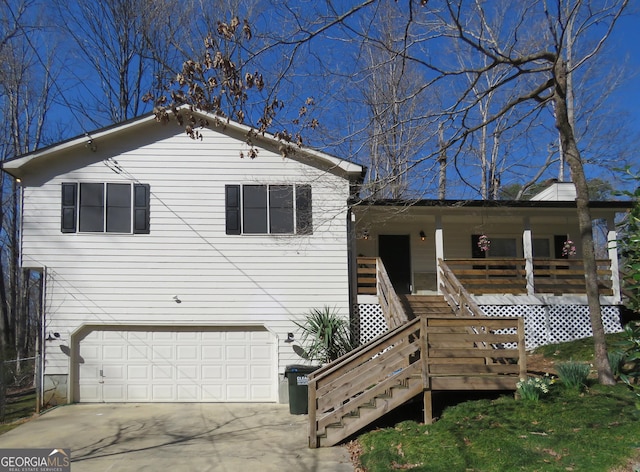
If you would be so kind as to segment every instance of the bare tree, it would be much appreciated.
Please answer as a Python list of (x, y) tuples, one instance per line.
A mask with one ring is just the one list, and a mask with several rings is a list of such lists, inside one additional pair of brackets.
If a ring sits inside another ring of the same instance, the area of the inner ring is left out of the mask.
[[(393, 57), (399, 57), (420, 67), (424, 83), (418, 92), (431, 93), (434, 89), (444, 98), (438, 120), (448, 123), (444, 139), (448, 162), (456, 167), (459, 179), (466, 181), (468, 174), (462, 165), (462, 157), (476, 134), (486, 128), (493, 129), (511, 115), (531, 132), (536, 130), (534, 124), (546, 126), (550, 119), (559, 134), (563, 156), (569, 167), (577, 191), (577, 211), (582, 240), (586, 288), (595, 347), (596, 362), (600, 383), (612, 383), (613, 379), (607, 357), (598, 293), (592, 227), (583, 157), (577, 141), (579, 117), (575, 107), (575, 123), (571, 117), (568, 77), (578, 82), (589, 63), (597, 59), (618, 20), (628, 6), (628, 0), (577, 0), (517, 2), (502, 0), (483, 2), (476, 0), (422, 0), (405, 3), (405, 24), (403, 42), (387, 43), (366, 29), (357, 32), (353, 23), (345, 20), (345, 15), (363, 11), (372, 2), (362, 2), (330, 17), (319, 18), (316, 22), (300, 20), (302, 34), (293, 35), (299, 45), (312, 40), (321, 32), (337, 25), (386, 51)], [(453, 63), (444, 55), (438, 53), (445, 48), (458, 50), (464, 62)], [(434, 145), (430, 153), (422, 157), (424, 162), (443, 152), (443, 146)], [(505, 22), (493, 21), (506, 11), (510, 12)], [(571, 44), (571, 63), (567, 62), (566, 45)], [(490, 98), (492, 103), (483, 113), (478, 111)], [(417, 168), (420, 163), (417, 159), (409, 165), (409, 170)], [(463, 87), (460, 82), (461, 77), (471, 78)], [(425, 110), (424, 115), (412, 119), (427, 118), (431, 110)], [(574, 39), (567, 44), (567, 35)], [(376, 18), (371, 12), (368, 18)], [(554, 139), (548, 134), (548, 142)]]
[[(53, 41), (44, 41), (44, 22), (35, 2), (22, 2), (18, 4), (5, 4), (0, 21), (0, 99), (5, 119), (0, 130), (0, 159), (3, 160), (34, 150), (46, 140), (47, 115), (52, 106), (53, 94), (52, 90), (55, 77), (53, 63)], [(2, 201), (0, 216), (2, 227), (0, 235), (0, 327), (2, 334), (0, 342), (3, 353), (24, 357), (33, 346), (38, 330), (29, 312), (24, 294), (26, 287), (19, 266), (19, 234), (18, 211), (20, 203), (18, 182), (3, 173), (1, 177)]]
[[(108, 0), (97, 2), (90, 0), (54, 0), (53, 4), (61, 30), (69, 39), (69, 57), (71, 61), (67, 66), (67, 74), (74, 78), (75, 85), (67, 100), (95, 127), (126, 120), (139, 115), (147, 109), (141, 97), (150, 90), (159, 87), (163, 78), (162, 69), (152, 57), (149, 48), (149, 37), (158, 40), (158, 31), (165, 32), (161, 29), (154, 30), (153, 19), (164, 16), (180, 18), (181, 8), (169, 11), (166, 3), (153, 0)], [(167, 49), (158, 44), (155, 54), (168, 53)], [(149, 28), (155, 34), (146, 34)]]
[[(415, 69), (415, 64), (396, 52), (404, 41), (404, 20), (401, 8), (391, 2), (385, 2), (375, 25), (376, 42), (364, 41), (362, 56), (364, 78), (360, 83), (361, 92), (369, 118), (366, 128), (367, 132), (367, 141), (369, 152), (368, 193), (374, 198), (389, 198), (396, 199), (408, 197), (412, 178), (409, 171), (412, 161), (425, 152), (425, 146), (430, 142), (433, 127), (428, 120), (416, 118), (425, 115), (425, 111), (430, 105), (423, 94), (418, 94), (424, 79)], [(373, 26), (368, 35), (374, 34)]]
[[(493, 2), (486, 4), (474, 1), (450, 0), (445, 2), (428, 2), (428, 15), (433, 15), (440, 23), (438, 30), (430, 39), (453, 41), (459, 44), (460, 49), (467, 51), (468, 62), (461, 68), (451, 69), (424, 56), (405, 51), (408, 57), (436, 72), (435, 81), (443, 81), (463, 73), (475, 76), (474, 85), (480, 85), (482, 77), (499, 68), (506, 72), (496, 83), (486, 82), (487, 86), (480, 90), (473, 90), (474, 97), (471, 101), (463, 100), (471, 95), (470, 87), (460, 98), (453, 101), (447, 111), (463, 124), (482, 99), (497, 91), (508, 88), (513, 95), (494, 107), (489, 115), (475, 126), (461, 127), (457, 137), (458, 142), (464, 142), (470, 134), (494, 123), (515, 109), (524, 109), (527, 115), (534, 118), (552, 104), (555, 111), (555, 125), (561, 137), (562, 149), (576, 187), (578, 217), (582, 240), (586, 289), (594, 338), (596, 365), (600, 382), (609, 384), (614, 382), (607, 356), (605, 340), (600, 308), (591, 217), (588, 203), (589, 198), (582, 157), (576, 141), (576, 133), (570, 119), (567, 95), (567, 78), (596, 57), (627, 5), (627, 0), (608, 2), (576, 0), (564, 3), (531, 2), (513, 16), (513, 22), (497, 34), (486, 34), (496, 9), (511, 7), (511, 3)], [(565, 40), (570, 24), (574, 27), (573, 55), (574, 59), (569, 70), (564, 54)], [(582, 47), (579, 51), (576, 46), (581, 41)]]

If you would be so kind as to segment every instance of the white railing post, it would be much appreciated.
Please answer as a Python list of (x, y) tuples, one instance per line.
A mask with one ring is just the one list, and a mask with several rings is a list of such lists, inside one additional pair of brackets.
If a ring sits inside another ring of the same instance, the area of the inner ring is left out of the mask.
[(533, 295), (535, 292), (534, 277), (533, 254), (533, 249), (532, 234), (529, 217), (524, 217), (523, 222), (524, 227), (523, 234), (523, 250), (525, 261), (526, 287), (528, 295)]
[(621, 303), (621, 285), (619, 269), (619, 265), (617, 245), (617, 233), (615, 227), (615, 223), (611, 217), (607, 219), (607, 229), (608, 227), (607, 240), (608, 256), (610, 260), (611, 280), (613, 293), (614, 303)]
[(441, 289), (442, 279), (442, 269), (437, 261), (444, 260), (444, 241), (442, 219), (442, 215), (436, 215), (435, 222), (435, 248), (437, 283), (437, 293), (440, 294), (442, 293)]

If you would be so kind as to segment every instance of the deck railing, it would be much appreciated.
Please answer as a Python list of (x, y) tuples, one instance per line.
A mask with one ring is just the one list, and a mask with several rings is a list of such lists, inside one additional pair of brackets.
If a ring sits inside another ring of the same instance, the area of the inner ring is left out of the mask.
[[(533, 259), (535, 292), (540, 293), (567, 294), (578, 294), (585, 293), (584, 264), (583, 259)], [(599, 291), (600, 295), (613, 295), (611, 262), (609, 259), (596, 259)]]
[(377, 278), (378, 296), (382, 311), (385, 317), (389, 329), (393, 329), (407, 322), (408, 318), (403, 305), (394, 288), (383, 264), (379, 257), (377, 260)]
[[(477, 259), (472, 258), (456, 259), (445, 259), (446, 264), (465, 289), (473, 295), (488, 294), (586, 294), (583, 259), (551, 259), (535, 258), (529, 266), (532, 273), (527, 273), (527, 264), (524, 258)], [(375, 258), (358, 258), (358, 294), (379, 294), (378, 271)], [(611, 262), (608, 258), (596, 260), (600, 295), (609, 296), (614, 294)]]
[(446, 263), (461, 284), (472, 294), (492, 293), (527, 294), (525, 259), (522, 259), (446, 259)]
[(458, 279), (445, 262), (441, 259), (438, 259), (441, 281), (440, 290), (449, 305), (457, 316), (478, 316), (484, 314), (464, 286)]
[(384, 316), (387, 322), (387, 326), (392, 329), (405, 323), (408, 319), (403, 305), (394, 289), (384, 266), (380, 258), (372, 258), (358, 257), (357, 262), (358, 295), (377, 295)]

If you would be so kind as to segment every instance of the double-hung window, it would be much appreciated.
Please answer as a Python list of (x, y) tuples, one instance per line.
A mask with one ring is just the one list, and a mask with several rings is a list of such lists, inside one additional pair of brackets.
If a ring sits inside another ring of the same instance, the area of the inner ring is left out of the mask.
[(62, 183), (62, 204), (61, 231), (65, 233), (100, 233), (104, 232), (144, 234), (149, 233), (149, 213), (150, 191), (149, 185), (145, 184), (117, 183)]
[(227, 185), (225, 189), (226, 197), (226, 234), (312, 234), (313, 231), (311, 185), (252, 185)]

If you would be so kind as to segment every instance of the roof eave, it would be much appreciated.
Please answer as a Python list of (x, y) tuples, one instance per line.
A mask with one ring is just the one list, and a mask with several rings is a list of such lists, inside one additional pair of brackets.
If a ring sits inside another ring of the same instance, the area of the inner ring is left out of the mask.
[[(32, 161), (43, 158), (48, 155), (78, 147), (89, 145), (91, 140), (96, 140), (157, 120), (153, 112), (149, 114), (121, 123), (100, 129), (23, 155), (12, 158), (1, 163), (2, 170), (17, 178), (23, 175), (21, 169)], [(335, 169), (347, 176), (348, 180), (356, 180), (360, 179), (364, 169), (361, 165), (318, 151), (292, 144), (293, 153), (300, 153), (308, 158), (322, 162), (326, 167)], [(193, 112), (213, 122), (208, 126), (213, 129), (216, 125), (226, 128), (237, 133), (248, 134), (255, 131), (251, 127), (201, 111)], [(255, 136), (258, 141), (263, 141), (273, 146), (277, 146), (283, 144), (276, 137), (268, 133), (261, 133)]]

